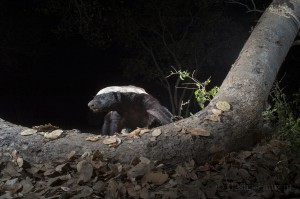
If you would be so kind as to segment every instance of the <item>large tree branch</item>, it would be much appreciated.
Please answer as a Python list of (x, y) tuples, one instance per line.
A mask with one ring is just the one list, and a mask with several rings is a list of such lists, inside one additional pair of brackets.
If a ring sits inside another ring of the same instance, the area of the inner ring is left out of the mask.
[[(160, 127), (161, 134), (152, 130), (136, 138), (125, 136), (119, 136), (121, 143), (115, 147), (110, 147), (102, 143), (103, 138), (96, 143), (85, 141), (86, 134), (82, 134), (67, 130), (64, 137), (45, 143), (42, 136), (37, 134), (25, 137), (18, 134), (25, 128), (0, 120), (0, 138), (1, 160), (8, 159), (11, 151), (17, 149), (26, 161), (39, 162), (56, 159), (64, 156), (72, 150), (81, 153), (94, 149), (100, 150), (108, 160), (114, 161), (129, 162), (136, 156), (142, 156), (168, 164), (176, 164), (192, 158), (201, 163), (209, 158), (235, 150), (245, 149), (252, 146), (257, 140), (260, 135), (257, 130), (260, 122), (261, 113), (264, 107), (264, 102), (267, 98), (277, 73), (293, 42), (299, 30), (300, 12), (300, 2), (296, 0), (291, 0), (292, 7), (282, 4), (280, 6), (272, 4), (263, 15), (242, 50), (223, 83), (218, 94), (204, 110), (186, 119)], [(214, 122), (206, 117), (212, 114), (212, 110), (218, 101), (227, 101), (231, 107), (229, 111), (223, 112), (220, 116), (220, 121)]]

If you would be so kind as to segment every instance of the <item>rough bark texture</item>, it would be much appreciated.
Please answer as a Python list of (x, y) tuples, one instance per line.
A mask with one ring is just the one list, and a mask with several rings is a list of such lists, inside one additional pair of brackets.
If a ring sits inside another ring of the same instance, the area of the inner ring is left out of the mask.
[[(114, 161), (129, 161), (135, 156), (142, 156), (147, 157), (153, 160), (158, 160), (170, 164), (174, 164), (194, 158), (198, 162), (204, 161), (208, 158), (231, 151), (250, 147), (254, 144), (259, 133), (258, 128), (264, 104), (280, 66), (284, 59), (299, 29), (300, 11), (300, 1), (294, 0), (286, 4), (275, 2), (269, 7), (261, 18), (228, 75), (224, 81), (218, 94), (204, 110), (189, 118), (167, 125), (160, 127), (162, 134), (155, 139), (151, 136), (151, 132), (145, 134), (137, 139), (126, 137), (121, 137), (123, 143), (115, 148), (110, 148), (102, 143), (102, 140), (93, 143), (84, 140), (89, 134), (83, 134), (72, 131), (66, 131), (66, 136), (59, 139), (44, 143), (42, 135), (34, 135), (25, 137), (18, 134), (26, 128), (15, 125), (0, 119), (0, 135), (1, 159), (3, 160), (9, 157), (9, 153), (14, 149), (18, 150), (25, 160), (36, 162), (42, 162), (60, 157), (73, 150), (81, 153), (95, 149), (98, 149), (104, 153), (106, 157)], [(231, 106), (231, 110), (221, 114), (221, 121), (217, 122), (205, 119), (205, 117), (212, 114), (211, 110), (219, 100), (229, 102)], [(199, 132), (210, 133), (209, 137), (192, 135), (193, 132)]]

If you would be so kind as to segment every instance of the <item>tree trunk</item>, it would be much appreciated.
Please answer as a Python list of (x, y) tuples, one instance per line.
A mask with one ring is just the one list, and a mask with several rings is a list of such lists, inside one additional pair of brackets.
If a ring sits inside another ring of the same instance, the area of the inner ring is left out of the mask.
[[(116, 147), (109, 147), (102, 142), (103, 138), (97, 142), (84, 141), (88, 134), (83, 134), (72, 131), (66, 131), (64, 137), (44, 143), (41, 135), (22, 136), (18, 133), (26, 128), (14, 125), (0, 119), (0, 134), (1, 160), (7, 159), (10, 152), (14, 149), (20, 152), (24, 159), (33, 162), (41, 162), (60, 157), (73, 150), (82, 153), (86, 151), (97, 149), (103, 152), (106, 157), (114, 161), (129, 162), (134, 156), (142, 156), (170, 164), (174, 164), (194, 158), (198, 163), (208, 159), (234, 150), (238, 150), (250, 147), (256, 142), (259, 135), (259, 126), (263, 109), (273, 82), (280, 67), (299, 30), (300, 10), (300, 1), (292, 0), (287, 3), (278, 0), (273, 2), (263, 15), (242, 50), (240, 54), (223, 83), (218, 94), (204, 110), (186, 119), (160, 127), (162, 134), (156, 137), (152, 137), (152, 130), (139, 138), (121, 137), (122, 143)], [(223, 112), (220, 116), (220, 121), (212, 121), (206, 118), (212, 114), (212, 110), (218, 101), (227, 101), (231, 107), (229, 111)]]

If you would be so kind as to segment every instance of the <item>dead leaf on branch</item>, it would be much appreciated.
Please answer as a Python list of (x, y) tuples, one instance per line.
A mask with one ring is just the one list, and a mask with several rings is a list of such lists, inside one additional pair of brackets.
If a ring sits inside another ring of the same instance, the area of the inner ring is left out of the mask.
[(224, 111), (229, 111), (231, 107), (229, 103), (226, 101), (218, 101), (216, 104), (217, 109)]
[(191, 128), (186, 130), (191, 133), (193, 135), (198, 135), (207, 137), (210, 136), (210, 133), (207, 131), (199, 127), (195, 128)]
[(49, 133), (50, 132), (46, 132), (44, 135), (44, 138), (49, 139), (56, 139), (60, 137), (62, 135), (63, 131), (64, 130), (57, 129), (59, 130), (55, 130)]
[(149, 131), (149, 129), (143, 128), (138, 128), (127, 134), (128, 137), (132, 137), (136, 135), (141, 135)]
[(154, 137), (159, 137), (157, 136), (161, 135), (162, 132), (161, 129), (157, 129), (153, 130), (153, 131), (151, 135)]
[(25, 136), (32, 135), (37, 133), (37, 130), (33, 129), (27, 129), (25, 130), (20, 133), (20, 135)]
[(214, 109), (214, 108), (211, 110), (214, 115), (221, 115), (223, 111), (219, 109)]
[(150, 129), (145, 128), (141, 130), (140, 135), (142, 135), (150, 131)]
[(217, 122), (220, 122), (221, 120), (219, 115), (213, 114), (211, 115), (209, 115), (204, 118), (205, 120), (209, 120)]
[(96, 142), (97, 141), (101, 138), (101, 135), (98, 135), (94, 136), (90, 136), (86, 138), (86, 141)]
[(103, 141), (104, 144), (109, 145), (109, 147), (119, 146), (117, 145), (121, 144), (121, 139), (114, 135), (115, 136), (107, 136)]

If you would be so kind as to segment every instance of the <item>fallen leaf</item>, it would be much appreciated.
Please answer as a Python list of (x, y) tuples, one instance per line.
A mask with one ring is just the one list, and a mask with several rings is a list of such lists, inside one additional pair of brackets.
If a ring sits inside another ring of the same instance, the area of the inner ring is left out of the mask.
[(242, 168), (238, 170), (238, 173), (243, 179), (248, 180), (249, 180), (251, 176), (250, 176), (249, 172), (245, 169)]
[(27, 180), (23, 180), (19, 183), (22, 185), (22, 194), (26, 194), (30, 192), (34, 187), (30, 180), (26, 179)]
[(251, 156), (252, 154), (252, 152), (250, 151), (243, 151), (241, 152), (240, 152), (238, 156), (242, 159), (245, 159)]
[(175, 187), (178, 183), (176, 181), (172, 179), (171, 178), (165, 186), (167, 188)]
[(122, 170), (122, 165), (119, 163), (115, 163), (117, 164), (108, 164), (108, 166), (110, 169), (113, 175), (115, 176), (119, 175)]
[(106, 190), (106, 197), (104, 198), (121, 198), (117, 195), (119, 195), (118, 192), (118, 187), (119, 187), (117, 182), (113, 179), (109, 180), (107, 189)]
[(118, 137), (116, 137), (116, 142), (109, 145), (111, 147), (115, 147), (119, 145), (120, 143), (121, 145), (122, 140)]
[(180, 165), (178, 165), (175, 170), (176, 171), (176, 175), (179, 176), (181, 176), (186, 177), (187, 175), (187, 170), (183, 167)]
[(97, 181), (99, 182), (96, 182), (93, 186), (94, 191), (97, 193), (99, 193), (105, 190), (105, 185), (107, 184), (102, 181)]
[(195, 168), (195, 162), (193, 159), (188, 162), (185, 162), (184, 164), (186, 169), (190, 172)]
[(57, 166), (56, 165), (55, 171), (60, 172), (62, 172), (65, 168), (67, 164), (68, 163), (63, 163), (65, 164), (61, 164)]
[[(16, 193), (20, 190), (22, 189), (22, 184), (17, 182), (14, 178), (13, 181), (8, 180), (5, 184), (6, 189), (10, 190), (8, 191), (15, 194)], [(4, 188), (3, 184), (0, 185), (2, 185), (1, 188), (3, 187)]]
[(56, 173), (55, 169), (50, 169), (44, 172), (44, 176), (45, 176), (49, 177), (54, 176), (55, 172)]
[(148, 160), (150, 159), (143, 157), (138, 158), (140, 159), (140, 162), (147, 165), (151, 163), (151, 160)]
[(92, 153), (91, 151), (85, 151), (81, 156), (82, 159), (85, 159), (87, 157), (91, 157)]
[(130, 178), (135, 178), (145, 175), (150, 169), (151, 165), (147, 165), (140, 162), (139, 164), (138, 162), (138, 164), (127, 171), (127, 176)]
[(140, 198), (144, 199), (148, 199), (149, 198), (149, 194), (148, 189), (144, 187), (144, 188), (141, 189), (140, 194)]
[(76, 151), (72, 151), (66, 155), (67, 159), (69, 160), (73, 159), (76, 153)]
[(219, 101), (216, 103), (216, 107), (220, 110), (225, 111), (229, 111), (230, 109), (230, 104), (226, 101)]
[(96, 142), (97, 141), (102, 137), (99, 135), (95, 136), (90, 136), (85, 139), (87, 141)]
[(77, 170), (79, 174), (78, 181), (78, 183), (83, 182), (87, 182), (91, 179), (93, 172), (93, 166), (88, 161), (84, 160), (80, 161), (77, 165)]
[(128, 131), (127, 129), (122, 129), (120, 133), (121, 133), (122, 136), (127, 136), (129, 132)]
[(18, 182), (18, 178), (14, 178), (14, 179), (7, 180), (5, 183), (5, 185), (12, 186)]
[(161, 129), (157, 129), (153, 130), (153, 131), (151, 135), (154, 137), (159, 137), (157, 136), (161, 135), (162, 132)]
[(204, 118), (204, 119), (213, 121), (218, 122), (220, 121), (220, 116), (215, 114), (211, 114), (213, 115), (209, 115)]
[(23, 158), (19, 157), (18, 157), (16, 162), (18, 163), (16, 164), (20, 167), (18, 168), (22, 168), (24, 163), (24, 162)]
[(63, 132), (63, 130), (57, 129), (59, 130), (55, 130), (49, 133), (47, 131), (44, 135), (44, 137), (48, 139), (57, 139), (60, 135), (61, 137), (61, 135)]
[(89, 196), (93, 193), (93, 189), (87, 186), (83, 186), (81, 191), (79, 195), (77, 196), (80, 198), (85, 198)]
[(212, 109), (212, 113), (215, 115), (219, 115), (222, 114), (222, 110), (218, 109)]
[(207, 131), (203, 129), (198, 127), (199, 128), (192, 128), (187, 130), (193, 135), (207, 136), (205, 137), (210, 136), (210, 133)]
[(137, 135), (141, 132), (142, 128), (138, 128), (136, 129), (126, 135), (129, 137), (134, 137), (132, 136)]
[(32, 135), (36, 133), (38, 131), (34, 129), (29, 129), (22, 131), (20, 134), (20, 135), (25, 136)]
[(233, 167), (232, 167), (224, 174), (226, 175), (226, 179), (230, 181), (230, 180), (235, 181), (233, 180), (237, 180), (238, 176), (238, 169)]
[(108, 145), (112, 144), (117, 143), (117, 141), (116, 137), (109, 136), (107, 137), (103, 140), (104, 145), (105, 144)]
[(67, 192), (71, 190), (70, 189), (69, 187), (62, 187), (64, 186), (60, 187), (63, 191)]
[(18, 151), (17, 150), (13, 150), (11, 154), (12, 160), (16, 160), (18, 157)]
[(106, 165), (106, 163), (101, 161), (102, 160), (94, 160), (92, 163), (93, 167), (97, 169), (98, 169)]
[(221, 152), (225, 150), (224, 147), (216, 145), (212, 145), (208, 150), (209, 152), (214, 153)]
[(280, 147), (284, 146), (284, 142), (279, 140), (273, 139), (275, 140), (271, 140), (270, 143), (272, 146), (276, 147)]
[(92, 155), (92, 160), (103, 160), (103, 153), (101, 151), (97, 150), (95, 150)]
[(177, 193), (177, 191), (168, 191), (164, 192), (164, 194), (162, 195), (162, 199), (177, 199), (178, 198)]
[(205, 171), (209, 171), (210, 170), (210, 166), (207, 162), (205, 165), (199, 166), (199, 171), (203, 171), (201, 172)]
[(213, 182), (209, 182), (211, 183), (208, 183), (205, 187), (204, 191), (207, 198), (215, 198), (216, 196), (216, 194), (218, 187), (217, 183)]
[(168, 175), (168, 174), (160, 172), (149, 172), (151, 173), (147, 173), (142, 179), (143, 182), (151, 182), (155, 185), (161, 185), (167, 181), (169, 176)]
[(142, 135), (150, 131), (150, 129), (147, 129), (145, 128), (141, 130), (140, 135)]
[(138, 192), (135, 191), (133, 184), (129, 184), (127, 187), (127, 191), (128, 195), (132, 197), (133, 198), (139, 198), (139, 196)]
[(63, 181), (66, 181), (72, 179), (72, 176), (69, 174), (65, 175), (59, 176), (59, 179)]
[(7, 166), (3, 169), (1, 171), (2, 176), (1, 177), (2, 179), (7, 177), (11, 178), (12, 177), (16, 177), (20, 176), (20, 175), (17, 169), (18, 169), (15, 164), (16, 163), (10, 162), (9, 162), (5, 165)]
[(299, 174), (295, 177), (294, 182), (297, 187), (300, 187), (300, 174)]

